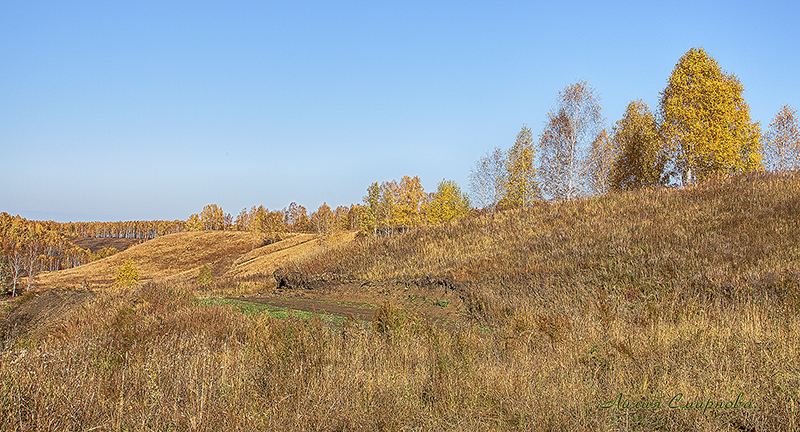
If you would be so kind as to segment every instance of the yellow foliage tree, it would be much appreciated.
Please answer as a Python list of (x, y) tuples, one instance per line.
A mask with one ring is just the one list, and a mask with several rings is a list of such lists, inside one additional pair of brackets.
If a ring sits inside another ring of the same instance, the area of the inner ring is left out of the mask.
[(115, 278), (116, 282), (114, 283), (118, 286), (126, 287), (134, 285), (139, 282), (139, 275), (136, 269), (133, 261), (129, 259), (125, 261), (122, 267), (117, 274)]
[(381, 196), (381, 188), (378, 182), (373, 182), (367, 189), (367, 195), (362, 198), (365, 204), (361, 223), (362, 227), (362, 232), (367, 233), (377, 234), (378, 224), (381, 212), (380, 208)]
[(202, 221), (198, 214), (192, 214), (186, 222), (186, 231), (201, 231), (205, 228)]
[(331, 234), (336, 229), (335, 217), (333, 212), (325, 202), (310, 216), (309, 221), (313, 230), (318, 234)]
[(516, 138), (514, 145), (509, 149), (504, 167), (506, 171), (503, 180), (503, 190), (500, 202), (502, 206), (515, 207), (519, 206), (527, 207), (537, 200), (542, 199), (541, 192), (536, 177), (536, 171), (534, 167), (534, 159), (535, 159), (531, 129), (524, 125)]
[(397, 189), (394, 204), (396, 208), (393, 212), (394, 218), (394, 224), (397, 226), (408, 228), (418, 225), (422, 220), (421, 206), (426, 196), (424, 189), (418, 176), (411, 177), (403, 175)]
[(743, 86), (735, 75), (724, 73), (716, 61), (701, 48), (692, 48), (679, 60), (668, 81), (668, 85), (661, 93), (660, 106), (662, 122), (662, 131), (670, 150), (672, 162), (682, 182), (688, 184), (718, 176), (724, 176), (760, 168), (761, 159), (759, 139), (760, 133), (758, 124), (751, 122), (748, 107), (742, 96)]
[(470, 204), (468, 196), (464, 193), (462, 193), (460, 188), (455, 182), (447, 180), (442, 180), (438, 185), (437, 190), (429, 201), (425, 204), (425, 214), (428, 221), (433, 224), (445, 222), (465, 216), (470, 212)]
[(629, 103), (623, 116), (614, 126), (613, 142), (610, 151), (615, 152), (615, 159), (610, 172), (610, 190), (631, 190), (649, 186), (655, 186), (664, 184), (666, 180), (663, 176), (666, 159), (656, 121), (646, 104), (639, 100)]
[(211, 204), (205, 206), (199, 216), (202, 223), (202, 229), (207, 231), (212, 230), (223, 230), (225, 227), (225, 215), (223, 209), (216, 204)]

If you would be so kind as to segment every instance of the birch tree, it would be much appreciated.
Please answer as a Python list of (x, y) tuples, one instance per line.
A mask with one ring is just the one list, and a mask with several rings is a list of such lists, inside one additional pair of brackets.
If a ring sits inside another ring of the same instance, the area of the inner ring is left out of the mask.
[(610, 184), (612, 190), (631, 190), (651, 186), (663, 185), (666, 179), (664, 173), (666, 158), (656, 121), (646, 104), (640, 100), (629, 103), (623, 116), (614, 126), (613, 147), (618, 151), (611, 171)]
[(584, 164), (589, 145), (595, 141), (602, 128), (603, 119), (599, 102), (599, 96), (586, 80), (569, 85), (559, 93), (558, 101), (548, 115), (548, 120), (539, 142), (541, 163), (539, 169), (542, 190), (545, 196), (558, 200), (566, 200), (576, 198), (585, 192)]
[(380, 199), (381, 189), (378, 182), (373, 182), (367, 189), (367, 195), (362, 198), (365, 204), (365, 210), (363, 213), (362, 228), (364, 232), (371, 232), (373, 234), (377, 234), (378, 224), (378, 220), (380, 216)]
[(784, 105), (780, 110), (770, 124), (765, 138), (764, 155), (764, 164), (767, 169), (774, 171), (797, 170), (800, 166), (800, 131), (798, 126), (797, 111), (788, 105)]
[(492, 151), (488, 152), (477, 161), (470, 171), (469, 182), (470, 195), (473, 201), (478, 207), (493, 210), (502, 198), (504, 189), (504, 181), (506, 156), (504, 151), (496, 146)]
[(702, 48), (692, 48), (680, 58), (669, 78), (667, 87), (662, 91), (660, 101), (660, 113), (662, 121), (662, 132), (671, 155), (671, 163), (682, 184), (690, 184), (718, 176), (725, 176), (761, 168), (760, 128), (758, 124), (751, 121), (748, 107), (742, 96), (744, 89), (739, 79), (734, 75), (725, 73), (713, 57), (709, 56)]
[(517, 136), (514, 144), (509, 150), (504, 164), (505, 170), (502, 182), (503, 186), (501, 202), (504, 206), (513, 207), (527, 207), (543, 197), (536, 176), (534, 147), (531, 129), (524, 125)]
[(421, 206), (426, 196), (424, 189), (418, 176), (403, 176), (400, 182), (397, 186), (395, 202), (394, 220), (392, 224), (399, 227), (410, 228), (419, 225), (422, 221), (422, 217)]
[(470, 204), (468, 196), (464, 193), (462, 193), (460, 187), (453, 181), (443, 180), (437, 185), (437, 190), (429, 201), (425, 204), (425, 212), (428, 222), (434, 224), (445, 222), (458, 218), (466, 216), (470, 210)]
[(587, 186), (590, 193), (596, 195), (601, 195), (610, 191), (612, 168), (617, 157), (617, 153), (612, 140), (607, 131), (603, 129), (596, 139), (592, 143), (589, 152), (586, 167), (585, 166)]

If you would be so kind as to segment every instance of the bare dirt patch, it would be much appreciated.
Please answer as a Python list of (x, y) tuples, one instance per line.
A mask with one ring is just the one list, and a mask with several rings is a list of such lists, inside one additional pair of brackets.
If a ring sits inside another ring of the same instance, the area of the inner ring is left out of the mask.
[(314, 289), (291, 289), (277, 288), (271, 291), (252, 296), (243, 296), (236, 299), (290, 309), (346, 316), (350, 314), (359, 319), (368, 321), (373, 319), (376, 310), (382, 305), (387, 302), (405, 309), (436, 322), (451, 323), (468, 320), (468, 315), (464, 300), (464, 287), (457, 283), (444, 278), (423, 278), (412, 280), (375, 282), (367, 281), (340, 283), (316, 284)]

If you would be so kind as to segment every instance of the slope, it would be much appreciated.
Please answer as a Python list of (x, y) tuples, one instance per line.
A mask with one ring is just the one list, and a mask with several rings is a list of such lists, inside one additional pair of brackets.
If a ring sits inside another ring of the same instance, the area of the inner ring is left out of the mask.
[[(269, 277), (275, 269), (297, 258), (311, 255), (334, 244), (351, 241), (355, 236), (355, 232), (347, 232), (322, 239), (312, 234), (284, 234), (282, 240), (255, 249), (251, 233), (232, 231), (205, 231), (200, 232), (185, 232), (166, 235), (129, 248), (112, 256), (70, 269), (43, 273), (38, 276), (36, 284), (39, 288), (52, 288), (105, 287), (113, 284), (115, 276), (125, 261), (132, 259), (142, 281), (158, 279), (173, 281), (186, 281), (195, 279), (203, 265), (209, 265), (216, 279), (243, 279), (251, 277)], [(255, 244), (264, 244), (262, 240)]]
[(292, 270), (307, 274), (334, 273), (376, 281), (405, 280), (423, 277), (439, 277), (473, 285), (484, 303), (493, 303), (497, 310), (512, 310), (521, 302), (532, 300), (546, 302), (562, 296), (593, 298), (598, 290), (626, 298), (645, 298), (652, 295), (719, 296), (728, 298), (752, 292), (786, 292), (786, 287), (796, 287), (800, 280), (800, 172), (782, 174), (754, 173), (680, 189), (650, 189), (554, 204), (542, 204), (528, 209), (474, 215), (452, 223), (418, 229), (399, 236), (363, 238), (304, 261), (293, 263)]
[(58, 286), (64, 288), (74, 288), (89, 284), (94, 287), (100, 287), (112, 285), (116, 274), (126, 260), (133, 260), (142, 281), (166, 277), (189, 269), (227, 259), (233, 259), (253, 249), (253, 238), (249, 233), (229, 231), (209, 231), (207, 232), (183, 232), (166, 235), (129, 248), (112, 256), (70, 269), (39, 274), (37, 285), (41, 288), (49, 288)]

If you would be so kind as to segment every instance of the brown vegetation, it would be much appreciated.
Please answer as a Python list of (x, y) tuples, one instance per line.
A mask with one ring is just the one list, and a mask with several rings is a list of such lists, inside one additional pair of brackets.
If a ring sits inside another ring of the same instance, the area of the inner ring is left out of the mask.
[[(305, 275), (337, 274), (350, 279), (371, 280), (363, 289), (414, 281), (458, 293), (469, 317), (448, 326), (433, 325), (423, 316), (386, 302), (369, 327), (351, 319), (335, 328), (321, 322), (242, 315), (229, 306), (208, 306), (192, 300), (200, 288), (186, 282), (146, 283), (132, 290), (102, 290), (71, 315), (64, 315), (56, 330), (6, 337), (0, 365), (1, 430), (706, 430), (796, 430), (800, 424), (800, 222), (800, 173), (748, 174), (680, 190), (650, 189), (510, 211), (480, 214), (437, 226), (425, 226), (391, 237), (366, 237), (317, 247), (281, 267)], [(244, 251), (242, 265), (271, 255)], [(202, 266), (202, 261), (175, 257), (188, 266)], [(243, 247), (251, 247), (250, 237), (242, 237)], [(151, 241), (118, 254), (132, 253)], [(17, 308), (36, 304), (37, 296)]]
[(169, 276), (187, 269), (198, 267), (205, 263), (211, 263), (233, 254), (237, 256), (252, 249), (252, 238), (248, 233), (225, 231), (209, 231), (207, 232), (184, 232), (171, 234), (156, 238), (109, 257), (67, 270), (43, 273), (39, 276), (38, 285), (42, 288), (54, 287), (73, 288), (89, 285), (96, 287), (108, 286), (114, 283), (115, 276), (126, 260), (133, 260), (142, 281)]
[[(109, 257), (67, 270), (43, 273), (38, 277), (37, 284), (42, 290), (57, 287), (67, 288), (104, 287), (112, 285), (119, 270), (126, 261), (133, 261), (142, 281), (154, 280), (185, 281), (195, 279), (203, 266), (211, 267), (214, 278), (227, 281), (258, 276), (270, 278), (273, 271), (289, 261), (312, 253), (329, 243), (352, 240), (356, 236), (354, 232), (322, 238), (311, 234), (282, 234), (282, 239), (262, 247), (253, 248), (253, 237), (251, 233), (235, 231), (195, 231), (169, 234), (138, 245)], [(259, 237), (258, 247), (274, 240), (270, 237)]]
[(96, 253), (102, 249), (107, 248), (113, 248), (119, 251), (122, 251), (130, 247), (143, 242), (141, 239), (129, 238), (107, 238), (66, 236), (66, 239), (71, 243), (85, 250), (88, 250)]

